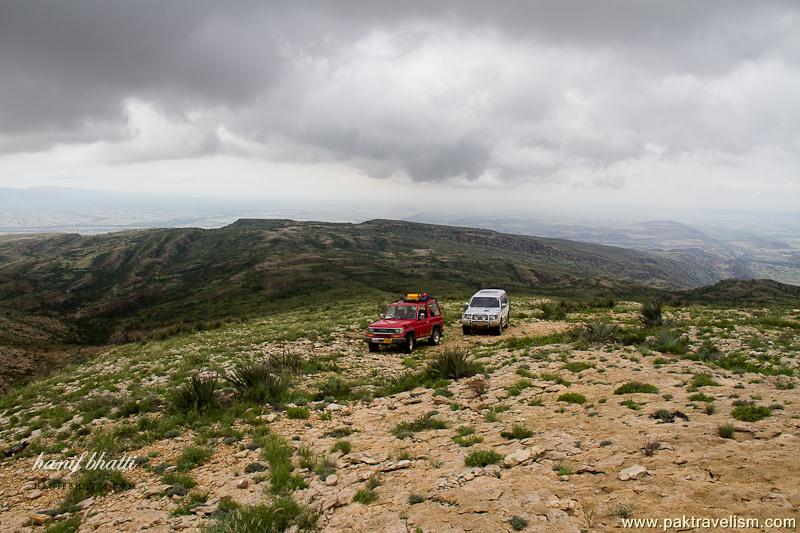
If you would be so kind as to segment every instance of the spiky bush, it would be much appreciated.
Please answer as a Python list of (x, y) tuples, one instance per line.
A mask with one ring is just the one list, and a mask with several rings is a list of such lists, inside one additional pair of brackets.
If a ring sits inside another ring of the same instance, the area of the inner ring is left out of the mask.
[(172, 392), (170, 396), (170, 402), (173, 408), (178, 411), (186, 411), (193, 410), (202, 411), (210, 409), (214, 409), (219, 406), (217, 393), (219, 386), (219, 381), (217, 377), (200, 377), (194, 374), (187, 383), (185, 383)]
[(667, 328), (662, 328), (658, 333), (652, 345), (653, 349), (663, 353), (682, 354), (686, 352), (687, 348), (687, 343), (680, 333), (674, 331)]
[(643, 303), (639, 311), (640, 317), (640, 321), (644, 327), (655, 327), (663, 325), (665, 324), (662, 313), (662, 306), (661, 302), (654, 300), (648, 300)]
[(277, 374), (289, 373), (290, 374), (298, 375), (302, 373), (306, 361), (304, 357), (299, 354), (284, 350), (281, 354), (271, 354), (266, 361), (266, 365), (268, 366), (272, 373)]
[(569, 335), (572, 339), (593, 344), (603, 344), (613, 342), (618, 328), (614, 325), (606, 322), (595, 322), (580, 326), (572, 330)]
[(268, 363), (258, 362), (252, 362), (238, 365), (226, 374), (225, 379), (234, 387), (241, 398), (258, 403), (279, 403), (287, 397), (291, 384), (291, 377), (287, 372), (276, 374)]
[(435, 355), (427, 364), (427, 372), (430, 377), (434, 379), (456, 379), (474, 376), (483, 370), (482, 365), (471, 359), (468, 351), (464, 349), (454, 348), (448, 348)]

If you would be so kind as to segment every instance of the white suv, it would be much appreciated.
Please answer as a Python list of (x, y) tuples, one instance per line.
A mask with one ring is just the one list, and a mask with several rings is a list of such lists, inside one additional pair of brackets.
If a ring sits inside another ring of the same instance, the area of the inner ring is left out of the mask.
[(510, 305), (506, 291), (501, 289), (483, 289), (474, 294), (467, 304), (467, 308), (462, 317), (461, 321), (464, 334), (468, 334), (474, 329), (488, 329), (496, 335), (501, 335), (503, 327), (507, 327), (509, 323)]

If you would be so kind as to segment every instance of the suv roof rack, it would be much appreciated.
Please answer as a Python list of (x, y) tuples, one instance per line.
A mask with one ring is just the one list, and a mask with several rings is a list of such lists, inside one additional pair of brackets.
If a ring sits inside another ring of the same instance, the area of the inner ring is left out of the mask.
[(402, 302), (406, 303), (411, 302), (419, 302), (426, 301), (433, 298), (432, 296), (426, 293), (408, 293), (400, 298), (397, 302)]

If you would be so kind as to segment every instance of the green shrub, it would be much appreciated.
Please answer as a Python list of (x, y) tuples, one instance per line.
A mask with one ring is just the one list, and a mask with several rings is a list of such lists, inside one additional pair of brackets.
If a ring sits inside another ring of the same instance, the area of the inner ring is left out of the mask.
[(569, 403), (578, 404), (582, 404), (586, 402), (586, 397), (579, 393), (571, 392), (567, 392), (560, 395), (559, 394), (558, 401)]
[(443, 350), (435, 355), (427, 364), (427, 373), (433, 379), (459, 379), (465, 377), (470, 377), (482, 372), (483, 368), (480, 364), (470, 358), (468, 350), (456, 348), (449, 348)]
[(331, 451), (338, 451), (345, 455), (350, 454), (352, 447), (350, 442), (346, 440), (338, 440), (332, 447)]
[(568, 313), (574, 309), (575, 305), (563, 300), (550, 302), (544, 302), (539, 305), (539, 308), (542, 312), (542, 318), (546, 320), (562, 320), (566, 318)]
[(434, 418), (437, 413), (436, 411), (432, 411), (423, 415), (412, 421), (406, 422), (402, 422), (394, 427), (393, 434), (398, 438), (406, 438), (419, 431), (435, 429), (443, 429), (447, 427), (446, 421)]
[(738, 405), (732, 410), (731, 415), (735, 418), (742, 421), (751, 422), (758, 421), (771, 415), (771, 409), (766, 406), (760, 406), (753, 404), (746, 404), (744, 405)]
[(706, 373), (699, 373), (694, 375), (691, 381), (691, 386), (697, 388), (705, 386), (719, 386), (718, 382), (714, 381), (710, 375)]
[(696, 393), (689, 396), (688, 399), (690, 401), (696, 401), (709, 403), (714, 401), (716, 399), (712, 396), (710, 396), (703, 393)]
[(276, 374), (268, 363), (258, 362), (251, 362), (237, 366), (226, 374), (225, 379), (234, 387), (241, 398), (261, 404), (275, 404), (284, 401), (288, 395), (291, 384), (291, 378), (289, 373)]
[(614, 392), (615, 395), (640, 393), (649, 394), (656, 394), (660, 391), (655, 385), (643, 383), (638, 381), (630, 381), (617, 388)]
[(595, 366), (591, 363), (582, 361), (572, 361), (564, 364), (562, 368), (570, 371), (574, 373), (579, 373), (590, 368), (592, 368)]
[(528, 527), (528, 521), (524, 518), (516, 515), (511, 517), (509, 523), (514, 531), (521, 531)]
[(411, 370), (407, 370), (393, 374), (386, 378), (385, 382), (380, 392), (385, 395), (395, 394), (408, 391), (421, 386), (430, 381), (426, 372), (420, 372)]
[(333, 376), (328, 378), (319, 385), (319, 390), (315, 397), (319, 399), (331, 398), (337, 400), (344, 400), (350, 397), (353, 388), (351, 384), (337, 376)]
[(219, 407), (217, 393), (219, 382), (216, 377), (206, 377), (202, 378), (194, 374), (188, 382), (178, 387), (170, 396), (171, 405), (173, 409), (180, 412), (184, 412), (192, 410), (201, 411), (211, 409), (215, 409)]
[(409, 505), (414, 505), (425, 502), (426, 498), (419, 494), (413, 493), (409, 495), (408, 501)]
[(723, 438), (730, 439), (734, 438), (735, 430), (733, 424), (726, 424), (718, 426), (718, 435)]
[(511, 431), (502, 431), (501, 434), (502, 437), (510, 440), (515, 439), (523, 439), (531, 437), (533, 435), (533, 431), (528, 428), (524, 425), (520, 424), (513, 424)]
[(526, 378), (522, 378), (524, 379), (520, 379), (507, 389), (509, 395), (514, 396), (518, 396), (524, 390), (533, 386), (532, 381)]
[(203, 533), (280, 533), (290, 529), (294, 526), (303, 531), (315, 530), (317, 517), (306, 508), (298, 504), (291, 497), (277, 497), (269, 504), (263, 504), (239, 507), (226, 514), (215, 523), (206, 527)]
[(177, 469), (182, 472), (190, 470), (206, 462), (211, 456), (211, 451), (206, 448), (195, 446), (189, 446), (182, 451), (176, 462)]
[(491, 464), (495, 464), (503, 460), (503, 456), (493, 450), (474, 450), (467, 455), (465, 459), (465, 465), (469, 467), (484, 467)]
[(66, 495), (63, 502), (60, 510), (66, 512), (74, 512), (76, 509), (76, 504), (92, 496), (102, 496), (112, 492), (120, 492), (133, 488), (134, 484), (126, 479), (122, 472), (118, 470), (112, 470), (92, 469), (90, 470), (83, 470)]
[(286, 409), (286, 414), (289, 419), (308, 419), (310, 415), (310, 410), (304, 407), (293, 406)]
[(81, 521), (81, 517), (78, 515), (73, 515), (71, 517), (61, 520), (50, 525), (45, 529), (45, 533), (77, 533), (79, 529)]

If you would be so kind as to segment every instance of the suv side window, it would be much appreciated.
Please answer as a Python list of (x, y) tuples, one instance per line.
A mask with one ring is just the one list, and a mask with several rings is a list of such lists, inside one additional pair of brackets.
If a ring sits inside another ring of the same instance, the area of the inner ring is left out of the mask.
[(508, 299), (507, 295), (503, 294), (501, 298), (501, 303), (504, 304), (508, 304)]
[(428, 306), (430, 309), (430, 314), (432, 317), (435, 316), (439, 316), (440, 314), (440, 309), (437, 301), (433, 300), (428, 302)]

